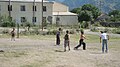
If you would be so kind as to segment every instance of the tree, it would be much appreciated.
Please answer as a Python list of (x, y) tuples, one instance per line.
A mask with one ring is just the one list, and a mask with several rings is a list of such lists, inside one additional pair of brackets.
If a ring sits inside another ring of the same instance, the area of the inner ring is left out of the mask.
[(83, 7), (73, 9), (72, 11), (71, 9), (71, 12), (76, 13), (78, 14), (78, 18), (79, 22), (84, 21), (91, 21), (92, 19), (96, 19), (101, 13), (99, 9), (93, 5), (89, 4), (86, 4), (82, 6)]
[(69, 12), (76, 13), (78, 14), (80, 12), (80, 8), (75, 8)]
[[(93, 5), (89, 4), (86, 4), (82, 6), (83, 7), (73, 9), (71, 12), (79, 14), (78, 15), (78, 21), (82, 23), (81, 24), (86, 25), (83, 27), (87, 27), (88, 25), (89, 24), (91, 29), (91, 23), (91, 22), (99, 16), (101, 13), (99, 9)], [(83, 24), (83, 21), (86, 21), (88, 21), (86, 22)], [(90, 23), (87, 23), (88, 22), (91, 21)]]
[(110, 12), (109, 11), (109, 16), (111, 16), (111, 21), (116, 22), (116, 21), (120, 21), (120, 10), (114, 10)]
[(93, 19), (96, 19), (101, 13), (99, 9), (93, 5), (89, 4), (86, 4), (82, 6), (81, 11), (90, 11), (92, 13), (91, 16)]

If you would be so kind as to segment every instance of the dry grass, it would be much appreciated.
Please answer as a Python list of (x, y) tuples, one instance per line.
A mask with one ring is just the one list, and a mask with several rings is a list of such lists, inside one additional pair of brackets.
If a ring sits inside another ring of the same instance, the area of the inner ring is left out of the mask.
[[(120, 47), (119, 43), (120, 38), (118, 37), (112, 37), (109, 42), (109, 52), (107, 53), (101, 53), (101, 45), (99, 42), (99, 37), (95, 35), (86, 35), (88, 39), (86, 40), (87, 46), (87, 50), (82, 50), (82, 46), (77, 50), (73, 50), (74, 46), (76, 46), (77, 43), (78, 45), (79, 35), (80, 34), (76, 34), (74, 35), (70, 35), (71, 37), (70, 46), (71, 44), (71, 50), (66, 52), (63, 52), (63, 40), (61, 40), (61, 44), (60, 46), (55, 46), (55, 36), (52, 35), (48, 36), (38, 36), (40, 35), (32, 36), (23, 36), (18, 39), (15, 40), (17, 41), (10, 41), (10, 38), (7, 38), (10, 36), (3, 38), (2, 36), (0, 39), (0, 49), (4, 50), (4, 52), (0, 52), (0, 67), (89, 67), (119, 67), (120, 65)], [(63, 35), (61, 35), (61, 39), (63, 38)]]

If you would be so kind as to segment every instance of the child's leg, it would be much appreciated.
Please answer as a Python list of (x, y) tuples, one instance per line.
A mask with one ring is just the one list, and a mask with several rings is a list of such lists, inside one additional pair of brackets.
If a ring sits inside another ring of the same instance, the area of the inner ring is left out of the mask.
[(78, 49), (81, 45), (83, 41), (84, 40), (80, 40), (79, 42), (79, 46), (78, 44), (74, 49)]
[(68, 40), (68, 48), (70, 51), (70, 44)]
[(87, 43), (83, 42), (83, 50), (86, 50), (86, 44)]
[(64, 41), (64, 53), (66, 50), (66, 41)]

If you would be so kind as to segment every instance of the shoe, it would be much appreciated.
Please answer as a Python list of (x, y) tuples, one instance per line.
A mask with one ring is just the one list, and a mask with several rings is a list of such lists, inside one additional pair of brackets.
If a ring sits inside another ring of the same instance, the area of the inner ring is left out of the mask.
[(107, 52), (109, 51), (105, 50), (106, 53), (109, 53)]
[(77, 50), (77, 48), (74, 48), (74, 50)]

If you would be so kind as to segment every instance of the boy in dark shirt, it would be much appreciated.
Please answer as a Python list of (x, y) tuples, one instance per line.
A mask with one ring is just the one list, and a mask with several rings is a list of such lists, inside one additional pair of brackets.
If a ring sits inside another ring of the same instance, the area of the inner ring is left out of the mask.
[(13, 28), (13, 30), (11, 32), (11, 41), (14, 40), (15, 42), (15, 28)]
[(69, 39), (69, 33), (68, 35), (69, 31), (67, 30), (65, 35), (64, 38), (64, 52), (66, 51), (66, 47), (67, 45), (69, 50), (70, 50)]
[(56, 37), (56, 45), (60, 45), (60, 33), (61, 29), (60, 27), (58, 32), (57, 30)]

